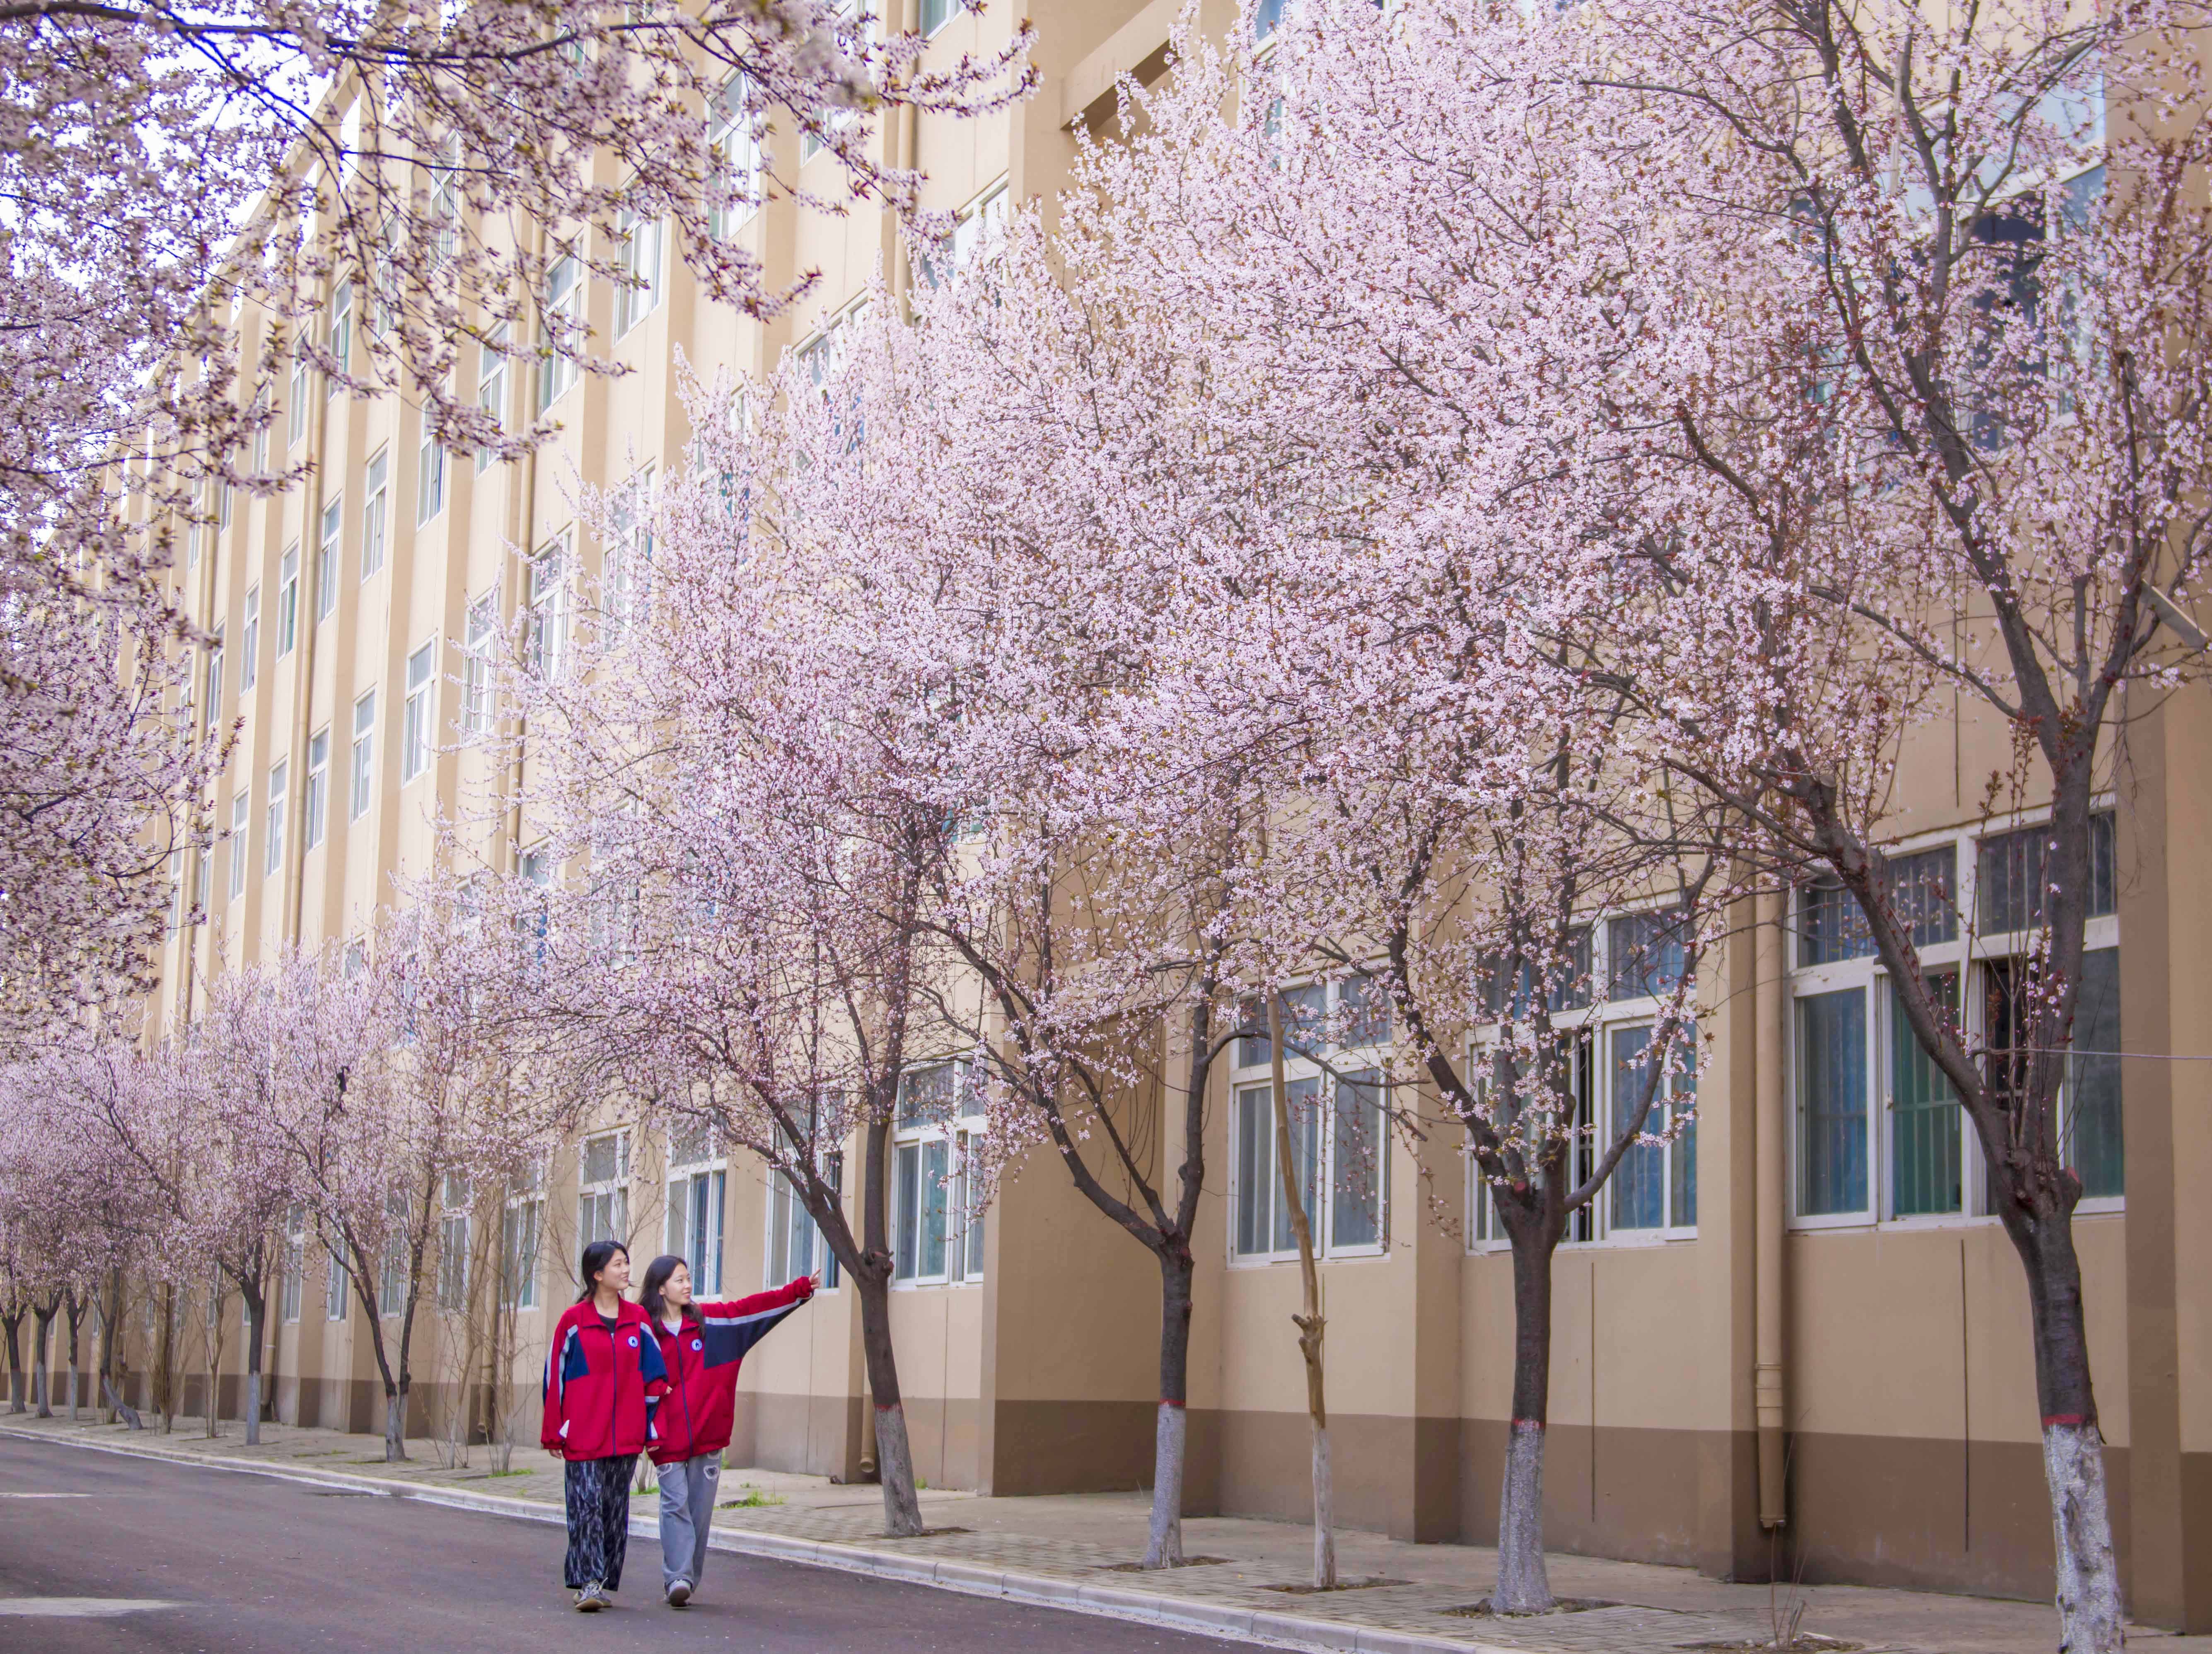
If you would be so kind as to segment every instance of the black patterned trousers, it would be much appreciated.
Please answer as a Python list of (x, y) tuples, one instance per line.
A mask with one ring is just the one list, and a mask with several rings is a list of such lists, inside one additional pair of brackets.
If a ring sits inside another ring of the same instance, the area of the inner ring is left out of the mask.
[(618, 1588), (626, 1549), (629, 1515), (629, 1490), (636, 1455), (566, 1462), (564, 1485), (568, 1544), (564, 1562), (564, 1582), (573, 1590), (597, 1580), (611, 1592)]

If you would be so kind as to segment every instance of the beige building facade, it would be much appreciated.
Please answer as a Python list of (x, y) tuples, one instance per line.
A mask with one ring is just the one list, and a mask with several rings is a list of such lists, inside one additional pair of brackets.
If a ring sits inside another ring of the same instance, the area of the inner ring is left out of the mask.
[[(1769, 1573), (2046, 1596), (2052, 1554), (2021, 1269), (1984, 1198), (1971, 1134), (1898, 1039), (1886, 982), (1840, 909), (1815, 890), (1749, 903), (1701, 996), (1712, 1047), (1693, 1136), (1634, 1168), (1559, 1256), (1547, 1535), (1555, 1547), (1760, 1578)], [(574, 527), (577, 483), (614, 489), (679, 465), (686, 435), (677, 363), (757, 374), (826, 340), (881, 267), (895, 289), (910, 277), (891, 226), (867, 212), (834, 219), (777, 200), (735, 228), (778, 280), (819, 270), (818, 296), (766, 325), (708, 307), (665, 247), (649, 304), (591, 283), (579, 301), (628, 375), (543, 376), (511, 363), (477, 387), (516, 423), (543, 408), (563, 429), (532, 459), (483, 465), (426, 447), (413, 409), (295, 385), (278, 430), (313, 471), (303, 487), (240, 507), (180, 571), (195, 615), (224, 640), (210, 684), (244, 733), (214, 802), (224, 839), (180, 871), (209, 920), (172, 943), (159, 1016), (185, 1013), (210, 974), (283, 945), (345, 939), (431, 859), (439, 809), (498, 785), (447, 733), (468, 714), (468, 649), (550, 591), (549, 568), (597, 575), (608, 551)], [(2078, 1060), (2068, 1103), (2087, 1199), (2077, 1227), (2125, 1578), (2139, 1618), (2212, 1630), (2212, 1202), (2181, 1194), (2212, 1171), (2212, 698), (2196, 688), (2138, 711), (2115, 769), (2084, 1050), (2126, 1054)], [(919, 1473), (932, 1484), (1008, 1493), (1133, 1487), (1149, 1481), (1156, 1390), (1158, 1278), (1151, 1257), (1085, 1204), (1050, 1157), (1013, 1171), (977, 1230), (914, 1254), (894, 1300), (895, 1336)], [(1330, 1207), (1322, 1262), (1341, 1520), (1406, 1539), (1480, 1544), (1494, 1535), (1511, 1368), (1510, 1277), (1455, 1148), (1436, 1137)], [(1303, 1518), (1309, 1510), (1303, 1379), (1291, 1323), (1299, 1277), (1278, 1241), (1263, 1155), (1243, 1138), (1245, 1070), (1212, 1098), (1191, 1361), (1189, 1509)], [(820, 1261), (814, 1238), (757, 1164), (609, 1123), (558, 1157), (541, 1188), (457, 1205), (445, 1230), (454, 1249), (538, 1243), (535, 1280), (513, 1306), (525, 1371), (574, 1287), (578, 1238), (609, 1231), (690, 1254), (720, 1295), (749, 1292)], [(1175, 0), (1037, 0), (1036, 96), (993, 118), (893, 122), (883, 142), (928, 175), (924, 204), (983, 225), (1004, 201), (1048, 197), (1066, 180), (1079, 125), (1110, 117), (1115, 76), (1158, 72)], [(2034, 816), (1981, 819), (1978, 779), (2007, 763), (1999, 733), (1965, 715), (1917, 739), (1900, 784), (1902, 843), (1947, 872), (1980, 933), (1923, 939), (1972, 996), (2021, 939), (2008, 919)], [(858, 1476), (870, 1451), (854, 1294), (834, 1285), (747, 1361), (730, 1462)], [(378, 1427), (381, 1394), (359, 1318), (304, 1236), (283, 1283), (269, 1359), (276, 1415), (299, 1423)], [(471, 1365), (463, 1312), (428, 1304), (418, 1331), (416, 1429), (435, 1430)], [(1605, 1053), (1632, 1048), (1650, 1000), (1588, 1006), (1593, 1110), (1604, 1111)], [(981, 21), (954, 11), (931, 49), (949, 57), (1003, 40), (1011, 12), (997, 0)], [(830, 194), (826, 155), (799, 162), (802, 179)], [(1611, 928), (1600, 915), (1591, 934), (1600, 982)], [(1164, 1170), (1181, 1157), (1166, 1122), (1155, 1135)]]

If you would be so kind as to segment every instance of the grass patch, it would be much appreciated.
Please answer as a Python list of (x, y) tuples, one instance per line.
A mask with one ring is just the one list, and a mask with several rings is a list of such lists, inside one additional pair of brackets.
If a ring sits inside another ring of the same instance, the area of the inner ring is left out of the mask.
[(1371, 1577), (1363, 1579), (1342, 1581), (1334, 1585), (1326, 1586), (1310, 1584), (1288, 1584), (1261, 1586), (1262, 1590), (1292, 1595), (1320, 1594), (1409, 1584), (1408, 1580), (1380, 1577)]
[[(1546, 1615), (1509, 1615), (1500, 1614), (1492, 1608), (1487, 1597), (1472, 1604), (1441, 1610), (1444, 1614), (1457, 1617), (1477, 1618), (1540, 1618)], [(1570, 1614), (1620, 1606), (1609, 1599), (1555, 1598), (1551, 1614)]]
[(505, 1470), (496, 1470), (487, 1473), (489, 1479), (495, 1479), (532, 1475), (532, 1472), (530, 1469), (512, 1469)]
[(754, 1509), (783, 1505), (787, 1502), (783, 1496), (757, 1487), (746, 1486), (742, 1497), (721, 1501), (716, 1509)]

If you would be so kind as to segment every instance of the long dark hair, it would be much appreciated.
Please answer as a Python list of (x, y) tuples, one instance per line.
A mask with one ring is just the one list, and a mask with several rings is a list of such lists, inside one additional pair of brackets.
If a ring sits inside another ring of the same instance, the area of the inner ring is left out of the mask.
[[(655, 1258), (647, 1268), (644, 1276), (640, 1301), (648, 1317), (657, 1323), (664, 1317), (664, 1288), (677, 1268), (688, 1268), (687, 1260), (677, 1255), (663, 1255)], [(688, 1304), (683, 1306), (682, 1316), (687, 1321), (699, 1319), (695, 1304)]]
[(618, 1241), (602, 1239), (589, 1244), (582, 1253), (580, 1267), (582, 1286), (575, 1303), (581, 1304), (592, 1298), (595, 1293), (598, 1276), (617, 1252), (628, 1258), (628, 1248)]

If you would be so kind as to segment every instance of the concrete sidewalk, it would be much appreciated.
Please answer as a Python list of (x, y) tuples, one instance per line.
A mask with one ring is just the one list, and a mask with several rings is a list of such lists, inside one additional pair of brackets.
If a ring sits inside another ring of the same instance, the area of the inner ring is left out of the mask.
[[(776, 1471), (726, 1470), (714, 1545), (849, 1571), (1302, 1648), (1386, 1654), (1677, 1654), (1677, 1651), (1771, 1648), (1778, 1622), (1802, 1602), (1803, 1647), (1889, 1654), (2028, 1654), (2056, 1646), (2056, 1622), (2049, 1605), (1835, 1585), (1778, 1590), (1705, 1579), (1687, 1570), (1555, 1555), (1549, 1564), (1555, 1592), (1607, 1605), (1528, 1621), (1466, 1614), (1484, 1597), (1494, 1570), (1495, 1553), (1481, 1548), (1401, 1543), (1360, 1532), (1338, 1535), (1341, 1578), (1389, 1582), (1322, 1595), (1285, 1590), (1310, 1578), (1310, 1530), (1300, 1525), (1225, 1517), (1187, 1520), (1186, 1552), (1220, 1560), (1164, 1573), (1131, 1571), (1143, 1552), (1147, 1500), (1139, 1493), (996, 1499), (933, 1489), (921, 1494), (930, 1536), (896, 1541), (884, 1536), (879, 1491)], [(560, 1521), (561, 1468), (534, 1446), (517, 1449), (510, 1472), (495, 1474), (482, 1445), (462, 1464), (447, 1465), (433, 1441), (410, 1441), (410, 1462), (385, 1464), (380, 1438), (270, 1425), (250, 1450), (234, 1421), (210, 1440), (200, 1420), (179, 1420), (174, 1434), (0, 1414), (0, 1433), (337, 1483), (529, 1519)], [(2131, 1634), (2176, 1654), (2212, 1654), (2212, 1639), (2140, 1630)], [(640, 1497), (636, 1529), (651, 1532), (654, 1500)]]

